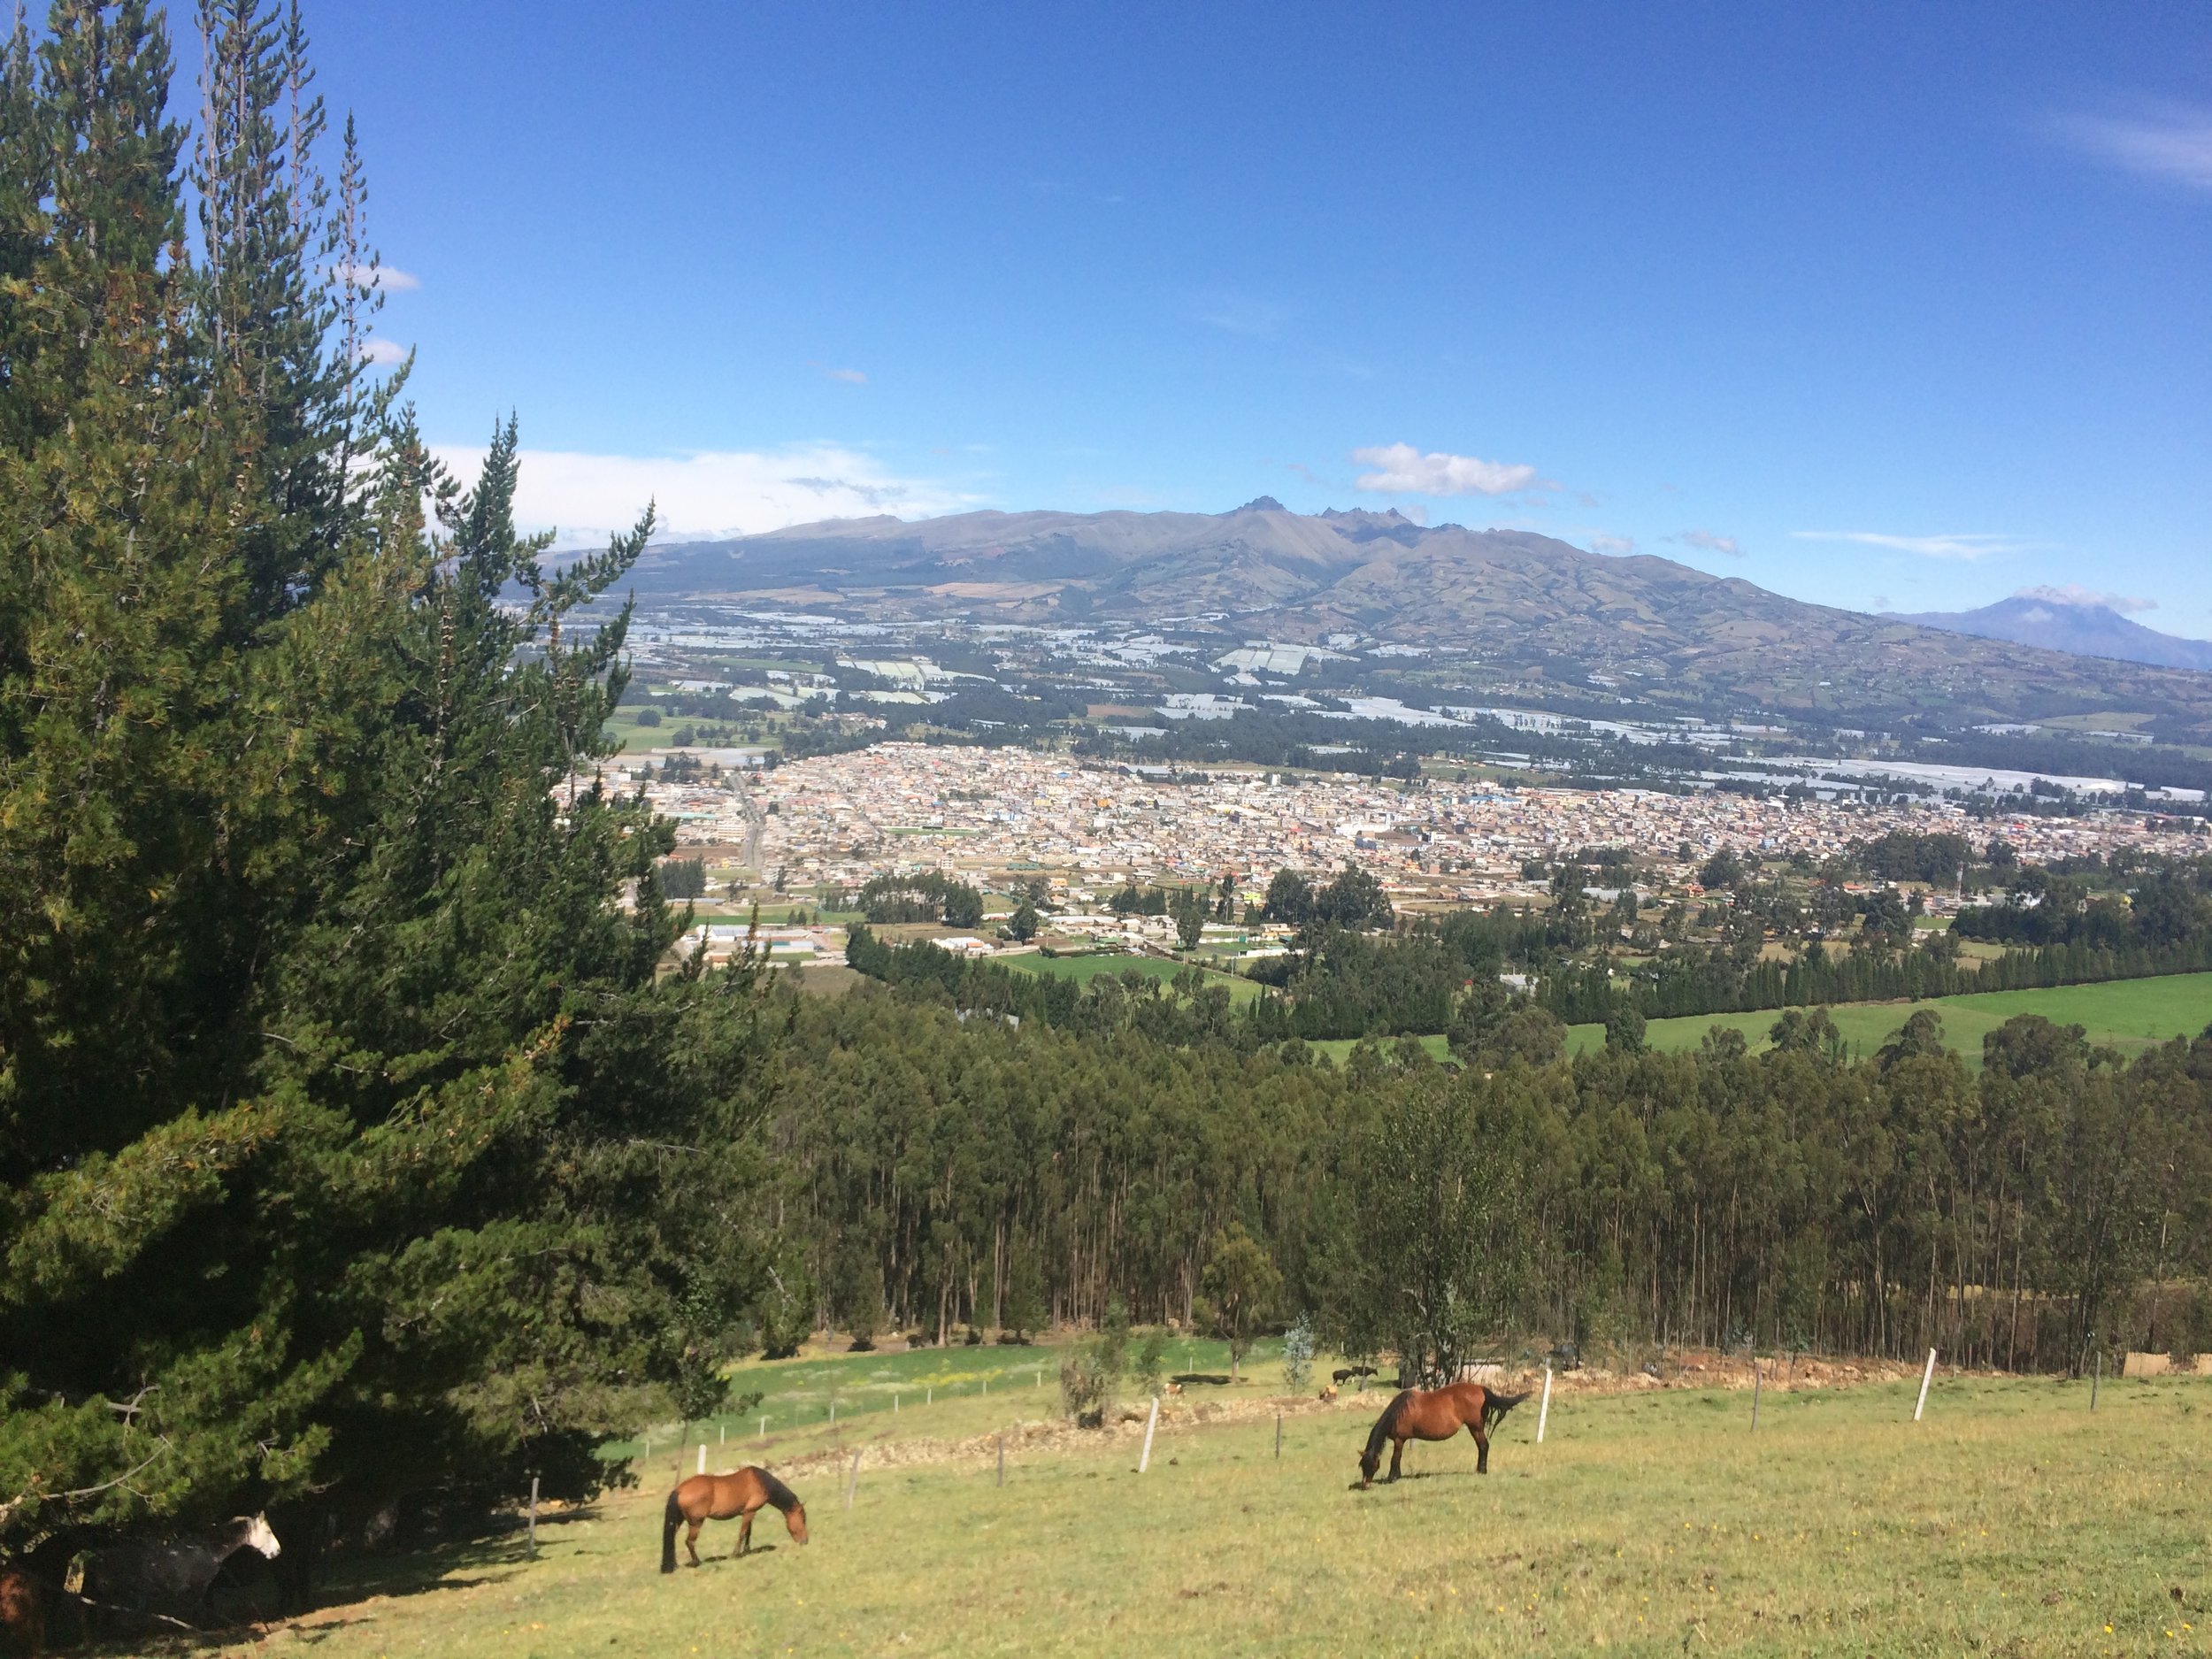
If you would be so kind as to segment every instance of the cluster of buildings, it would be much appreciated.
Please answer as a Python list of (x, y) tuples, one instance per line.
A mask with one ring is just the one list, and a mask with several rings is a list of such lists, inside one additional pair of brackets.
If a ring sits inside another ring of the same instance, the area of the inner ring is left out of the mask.
[(1292, 777), (1246, 769), (1170, 776), (1154, 770), (1091, 765), (1038, 750), (887, 743), (859, 751), (668, 782), (647, 769), (609, 776), (610, 785), (643, 787), (656, 809), (677, 821), (681, 844), (745, 849), (744, 861), (796, 891), (856, 887), (879, 874), (937, 871), (995, 887), (1043, 875), (1064, 902), (1102, 901), (1125, 883), (1215, 881), (1233, 872), (1244, 894), (1263, 890), (1276, 871), (1363, 866), (1400, 900), (1479, 903), (1543, 891), (1522, 869), (1585, 848), (1623, 847), (1674, 866), (1680, 880), (1722, 847), (1756, 857), (1828, 856), (1889, 831), (1959, 831), (1978, 842), (2001, 835), (2030, 864), (2128, 848), (2200, 852), (2206, 842), (2192, 824), (2141, 812), (1972, 819), (1951, 803), (1876, 805), (1624, 789), (1588, 791), (1427, 783), (1408, 787), (1340, 775)]

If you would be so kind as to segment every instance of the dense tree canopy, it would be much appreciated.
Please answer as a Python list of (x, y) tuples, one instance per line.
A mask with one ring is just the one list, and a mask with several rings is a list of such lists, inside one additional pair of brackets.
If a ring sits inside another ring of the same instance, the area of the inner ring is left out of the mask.
[(668, 830), (588, 780), (619, 674), (626, 617), (597, 628), (570, 620), (635, 559), (648, 526), (558, 573), (514, 529), (515, 430), (499, 431), (481, 476), (464, 490), (429, 462), (403, 408), (364, 378), (361, 334), (375, 296), (349, 149), (334, 210), (314, 167), (321, 119), (298, 17), (247, 0), (205, 4), (207, 118), (193, 143), (170, 121), (171, 46), (143, 1), (58, 0), (37, 44), (19, 29), (0, 78), (0, 1548), (196, 1519), (319, 1492), (357, 1506), (411, 1487), (507, 1486), (532, 1469), (562, 1490), (591, 1485), (590, 1440), (715, 1371), (771, 1248), (742, 1203), (759, 1065), (753, 975), (656, 972), (679, 929), (652, 878)]

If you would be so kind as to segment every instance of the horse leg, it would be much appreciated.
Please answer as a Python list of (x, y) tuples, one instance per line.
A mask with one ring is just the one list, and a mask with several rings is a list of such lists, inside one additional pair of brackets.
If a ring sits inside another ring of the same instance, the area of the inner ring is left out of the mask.
[(749, 1509), (742, 1512), (737, 1546), (733, 1554), (733, 1558), (741, 1558), (749, 1552), (749, 1534), (756, 1511)]
[(701, 1532), (705, 1518), (702, 1517), (689, 1519), (684, 1543), (692, 1566), (698, 1568), (702, 1563), (695, 1548), (696, 1541)]
[(1489, 1448), (1489, 1439), (1479, 1418), (1479, 1419), (1469, 1424), (1469, 1432), (1479, 1448), (1478, 1474), (1486, 1474), (1487, 1457)]
[(1388, 1475), (1388, 1479), (1394, 1482), (1401, 1478), (1401, 1467), (1402, 1454), (1406, 1442), (1403, 1438), (1394, 1440), (1392, 1457)]

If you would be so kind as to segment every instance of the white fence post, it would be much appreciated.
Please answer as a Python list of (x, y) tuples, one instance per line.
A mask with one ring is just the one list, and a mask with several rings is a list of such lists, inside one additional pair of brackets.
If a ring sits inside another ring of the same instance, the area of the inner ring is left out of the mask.
[(1158, 1413), (1159, 1400), (1156, 1394), (1152, 1397), (1140, 1461), (1139, 1473), (1142, 1474), (1147, 1471)]
[(861, 1449), (856, 1447), (852, 1456), (844, 1506), (848, 1512), (851, 1509), (856, 1487), (858, 1471), (861, 1460)]
[(707, 1448), (703, 1439), (698, 1448), (696, 1472), (700, 1475), (704, 1475), (706, 1471), (707, 1454)]
[(1932, 1377), (1932, 1373), (1937, 1358), (1937, 1348), (1930, 1348), (1913, 1418), (1916, 1423), (1921, 1421)]
[(1541, 1444), (1545, 1438), (1548, 1423), (1548, 1407), (1552, 1389), (1553, 1373), (1549, 1361), (1546, 1363), (1543, 1386), (1536, 1438), (1537, 1443)]
[(540, 1484), (540, 1477), (534, 1475), (531, 1481), (528, 1517), (528, 1554), (534, 1560), (537, 1555), (537, 1525)]
[(1759, 1359), (1755, 1353), (1752, 1359), (1754, 1372), (1754, 1398), (1750, 1428), (1755, 1432), (1759, 1417), (1763, 1371)]

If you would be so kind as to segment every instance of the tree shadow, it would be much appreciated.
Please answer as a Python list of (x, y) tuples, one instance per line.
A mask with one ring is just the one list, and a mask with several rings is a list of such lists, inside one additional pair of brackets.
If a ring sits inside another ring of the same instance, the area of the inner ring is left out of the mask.
[[(411, 1598), (502, 1583), (516, 1576), (532, 1559), (526, 1527), (518, 1518), (501, 1516), (480, 1523), (465, 1534), (424, 1543), (405, 1550), (320, 1557), (305, 1605), (286, 1608), (275, 1572), (265, 1563), (215, 1589), (211, 1618), (203, 1612), (196, 1628), (178, 1627), (179, 1609), (167, 1609), (168, 1618), (122, 1609), (87, 1608), (77, 1598), (58, 1594), (50, 1599), (49, 1642), (52, 1649), (91, 1655), (189, 1655), (266, 1637), (292, 1625), (292, 1640), (311, 1645), (367, 1619), (339, 1614), (322, 1617), (322, 1610), (342, 1609), (373, 1598)], [(572, 1521), (594, 1517), (594, 1505), (539, 1517), (541, 1537)]]

